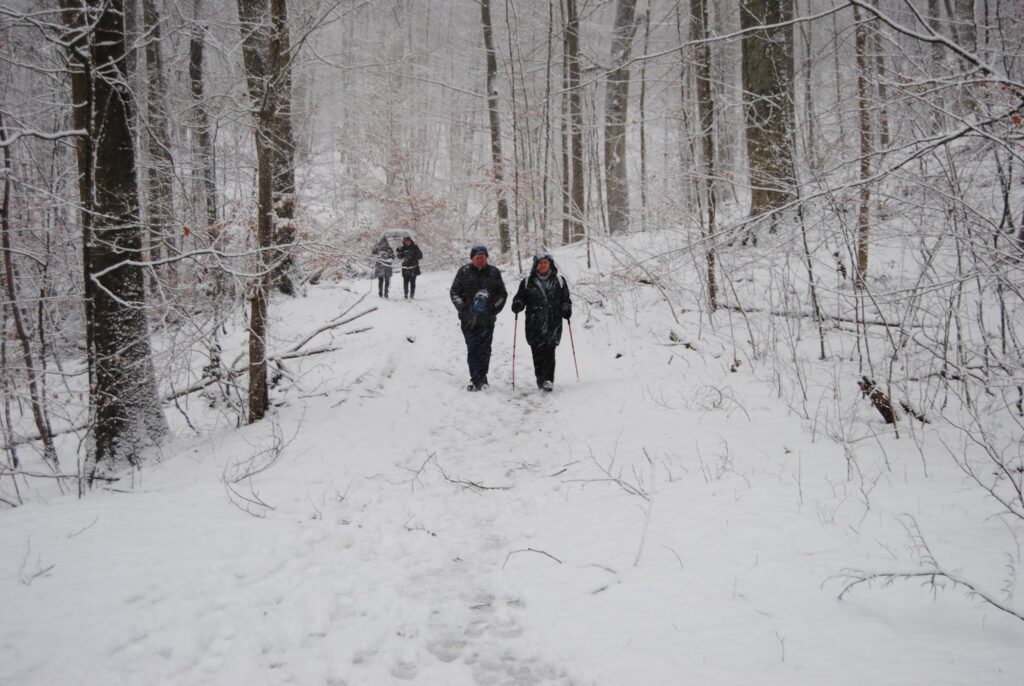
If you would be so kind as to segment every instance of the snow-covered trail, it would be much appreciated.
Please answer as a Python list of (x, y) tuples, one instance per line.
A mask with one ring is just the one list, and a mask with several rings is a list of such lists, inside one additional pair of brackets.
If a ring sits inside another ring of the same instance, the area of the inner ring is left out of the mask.
[[(567, 336), (559, 350), (555, 393), (545, 395), (534, 388), (529, 351), (519, 331), (517, 389), (510, 388), (513, 317), (506, 309), (496, 330), (489, 391), (468, 394), (464, 344), (447, 293), (451, 274), (423, 274), (416, 302), (402, 302), (400, 277), (392, 281), (392, 301), (365, 300), (380, 309), (347, 328), (374, 327), (357, 335), (323, 334), (343, 350), (290, 364), (294, 385), (278, 396), (274, 419), (251, 427), (180, 439), (131, 491), (33, 504), (5, 514), (0, 533), (0, 683), (9, 684), (681, 684), (1020, 683), (1019, 627), (951, 592), (930, 600), (916, 590), (863, 591), (840, 604), (832, 577), (848, 566), (868, 564), (905, 544), (905, 533), (887, 513), (908, 511), (955, 522), (963, 510), (908, 503), (914, 463), (900, 465), (899, 477), (880, 475), (867, 507), (846, 479), (846, 457), (836, 445), (812, 439), (754, 375), (730, 371), (732, 355), (709, 339), (690, 349), (669, 343), (656, 298), (627, 313), (580, 301), (573, 324), (582, 379), (576, 382)], [(312, 330), (354, 300), (349, 288), (324, 286), (300, 301), (274, 303), (274, 330), (282, 341)], [(236, 486), (253, 517), (229, 502), (222, 478), (259, 465), (277, 431), (283, 445), (279, 462)]]

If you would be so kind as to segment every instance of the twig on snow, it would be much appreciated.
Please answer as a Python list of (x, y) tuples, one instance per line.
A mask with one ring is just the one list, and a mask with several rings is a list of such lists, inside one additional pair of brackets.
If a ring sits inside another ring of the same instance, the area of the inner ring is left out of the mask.
[(512, 555), (525, 552), (530, 552), (543, 555), (549, 558), (559, 564), (563, 564), (563, 561), (545, 551), (529, 547), (531, 548), (518, 549), (510, 551), (507, 555), (502, 567), (504, 569)]

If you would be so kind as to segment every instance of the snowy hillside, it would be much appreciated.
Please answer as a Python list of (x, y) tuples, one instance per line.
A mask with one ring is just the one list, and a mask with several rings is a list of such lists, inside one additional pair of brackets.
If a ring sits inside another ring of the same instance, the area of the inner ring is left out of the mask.
[[(239, 429), (219, 423), (215, 409), (193, 430), (171, 409), (177, 437), (132, 482), (79, 499), (57, 495), (4, 512), (0, 532), (0, 684), (15, 686), (202, 684), (374, 685), (379, 684), (786, 684), (1020, 684), (1024, 679), (1024, 623), (939, 576), (856, 585), (840, 600), (847, 583), (871, 573), (914, 573), (940, 566), (1000, 600), (1024, 589), (1007, 571), (1020, 564), (1020, 543), (996, 516), (1000, 509), (949, 459), (940, 431), (896, 439), (866, 402), (851, 396), (820, 416), (862, 419), (866, 437), (840, 444), (827, 428), (788, 410), (770, 379), (781, 369), (734, 351), (728, 333), (709, 328), (696, 311), (675, 322), (657, 288), (640, 284), (618, 292), (586, 270), (582, 247), (555, 253), (577, 299), (572, 325), (580, 375), (576, 378), (569, 336), (562, 338), (553, 394), (538, 392), (520, 327), (512, 389), (513, 315), (499, 315), (488, 391), (466, 394), (465, 348), (448, 295), (452, 271), (424, 273), (414, 302), (378, 300), (368, 281), (318, 285), (304, 299), (274, 301), (271, 349), (281, 350), (365, 298), (352, 312), (378, 309), (311, 342), (338, 351), (287, 361), (288, 382), (275, 390), (272, 419)], [(188, 396), (190, 416), (204, 416), (202, 396)], [(510, 264), (501, 264), (510, 292), (519, 281)], [(723, 313), (721, 328), (746, 326)]]

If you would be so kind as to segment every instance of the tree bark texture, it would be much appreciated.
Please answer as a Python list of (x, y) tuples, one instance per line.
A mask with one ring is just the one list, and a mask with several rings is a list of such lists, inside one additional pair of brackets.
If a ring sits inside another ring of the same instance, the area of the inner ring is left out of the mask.
[(793, 161), (789, 132), (793, 117), (793, 25), (760, 28), (792, 20), (792, 0), (740, 0), (740, 27), (745, 31), (742, 41), (742, 72), (743, 102), (751, 193), (751, 217), (772, 213), (792, 199), (792, 187), (794, 182)]
[[(648, 157), (646, 123), (646, 96), (647, 82), (646, 73), (647, 61), (645, 58), (641, 64), (639, 104), (640, 171), (641, 209), (642, 229), (646, 231), (649, 211), (648, 190)], [(644, 16), (644, 40), (643, 49), (645, 56), (649, 48), (650, 38), (651, 13), (649, 5)]]
[(270, 0), (269, 9), (262, 0), (238, 0), (239, 15), (243, 22), (243, 53), (250, 95), (256, 107), (254, 114), (257, 163), (257, 222), (258, 268), (250, 296), (249, 349), (249, 423), (263, 419), (269, 408), (269, 397), (267, 375), (267, 321), (269, 293), (275, 283), (286, 292), (292, 290), (291, 281), (282, 282), (280, 267), (284, 259), (278, 249), (281, 234), (275, 232), (275, 227), (291, 220), (281, 217), (282, 203), (289, 205), (294, 193), (294, 179), (292, 175), (290, 193), (279, 195), (282, 188), (281, 166), (283, 159), (293, 160), (294, 148), (290, 144), (290, 118), (286, 102), (290, 102), (289, 52), (286, 0)]
[(563, 27), (562, 56), (562, 88), (560, 125), (561, 139), (561, 184), (562, 206), (562, 245), (570, 243), (572, 239), (571, 166), (571, 144), (572, 138), (569, 124), (570, 112), (568, 83), (569, 85), (569, 59), (567, 33), (567, 19), (565, 9), (565, 0), (560, 0), (560, 9)]
[(249, 366), (248, 371), (248, 422), (252, 423), (263, 419), (269, 409), (267, 325), (270, 284), (270, 250), (273, 240), (273, 191), (272, 154), (269, 149), (273, 145), (264, 126), (258, 126), (256, 131), (258, 200), (257, 241), (259, 247), (258, 271), (250, 297), (250, 307), (248, 349)]
[(88, 356), (93, 370), (90, 398), (95, 414), (93, 463), (86, 470), (91, 478), (98, 470), (140, 464), (142, 448), (155, 444), (166, 434), (167, 426), (157, 388), (151, 354), (142, 268), (125, 262), (142, 260), (143, 230), (140, 224), (133, 135), (130, 128), (133, 104), (130, 91), (126, 88), (124, 10), (124, 0), (92, 0), (80, 5), (64, 0), (62, 6), (72, 69), (73, 120), (76, 126), (89, 132), (77, 142), (83, 215)]
[(706, 208), (705, 225), (707, 280), (710, 311), (714, 312), (717, 308), (716, 249), (716, 216), (717, 202), (715, 184), (716, 171), (715, 126), (711, 76), (711, 50), (708, 41), (708, 21), (707, 0), (691, 0), (691, 39), (695, 43), (696, 89), (701, 145), (701, 159), (703, 168), (704, 204)]
[(570, 242), (578, 242), (584, 238), (584, 186), (582, 130), (583, 126), (582, 103), (580, 79), (579, 20), (576, 7), (576, 0), (566, 0), (567, 22), (566, 39), (566, 49), (568, 69), (568, 86), (569, 95), (571, 166), (572, 168), (570, 198)]
[(145, 143), (147, 163), (144, 172), (148, 214), (148, 251), (152, 259), (158, 259), (173, 251), (178, 236), (173, 226), (175, 219), (173, 189), (174, 169), (167, 104), (167, 85), (161, 51), (162, 45), (162, 23), (160, 13), (155, 0), (142, 0), (143, 18), (143, 32), (145, 37), (146, 113), (142, 121), (143, 134), (142, 139)]
[[(290, 46), (288, 31), (287, 7), (284, 0), (249, 0), (238, 0), (238, 15), (241, 23), (243, 54), (248, 90), (254, 109), (267, 127), (267, 154), (271, 155), (273, 206), (275, 217), (271, 240), (276, 249), (272, 256), (273, 286), (289, 296), (295, 293), (294, 262), (292, 251), (296, 235), (294, 223), (295, 183), (294, 170), (295, 146), (291, 115), (291, 100), (292, 80), (289, 56)], [(271, 41), (278, 45), (280, 57), (275, 68), (271, 68)]]
[(505, 194), (503, 175), (503, 158), (501, 134), (500, 113), (498, 109), (497, 74), (497, 63), (494, 45), (490, 5), (490, 0), (481, 0), (480, 5), (486, 64), (486, 87), (491, 145), (492, 171), (492, 180), (497, 196), (497, 212), (499, 243), (501, 254), (507, 254), (511, 247), (508, 219), (508, 209)]
[(626, 153), (626, 134), (628, 115), (629, 83), (630, 75), (628, 67), (636, 25), (635, 18), (636, 0), (617, 0), (611, 47), (611, 69), (608, 74), (606, 83), (604, 149), (605, 182), (609, 233), (614, 234), (628, 232), (630, 225), (629, 191)]
[(870, 157), (873, 153), (871, 124), (868, 97), (869, 86), (867, 77), (868, 61), (866, 53), (868, 38), (866, 25), (863, 21), (859, 6), (853, 5), (855, 29), (855, 45), (857, 72), (860, 157), (860, 190), (857, 237), (857, 268), (855, 282), (858, 288), (864, 288), (868, 268), (870, 223), (869, 214), (870, 188), (868, 182), (870, 174)]
[[(208, 233), (218, 221), (215, 150), (210, 119), (205, 96), (204, 69), (204, 36), (205, 28), (198, 24), (194, 26), (189, 45), (189, 79), (190, 89), (193, 99), (193, 124), (195, 135), (195, 155), (200, 175), (200, 183), (204, 199), (205, 217)], [(212, 240), (216, 237), (211, 234), (207, 236)]]

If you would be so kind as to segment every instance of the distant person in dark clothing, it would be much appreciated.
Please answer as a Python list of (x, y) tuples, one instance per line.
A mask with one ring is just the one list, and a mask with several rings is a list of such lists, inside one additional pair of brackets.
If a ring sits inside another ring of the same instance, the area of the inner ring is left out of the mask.
[(374, 264), (374, 268), (373, 277), (377, 279), (379, 297), (388, 298), (389, 294), (390, 281), (393, 271), (392, 264), (395, 257), (394, 251), (388, 243), (386, 238), (382, 237), (371, 253)]
[(537, 384), (543, 390), (549, 392), (553, 389), (556, 348), (560, 341), (562, 330), (562, 319), (569, 319), (573, 311), (569, 289), (564, 277), (559, 276), (554, 260), (548, 252), (542, 251), (535, 255), (530, 274), (522, 280), (512, 301), (511, 310), (517, 314), (525, 309), (525, 329), (526, 339), (531, 348)]
[(477, 244), (470, 250), (470, 263), (463, 266), (458, 270), (450, 290), (450, 297), (459, 314), (460, 323), (467, 347), (467, 359), (470, 375), (470, 382), (466, 391), (478, 391), (488, 387), (488, 372), (496, 316), (503, 308), (507, 299), (507, 292), (499, 269), (488, 264), (488, 249), (483, 245)]
[(401, 262), (403, 283), (403, 293), (405, 298), (414, 300), (416, 285), (416, 278), (420, 273), (419, 261), (424, 257), (420, 248), (411, 237), (407, 236), (402, 239), (402, 245), (397, 248), (396, 255)]

